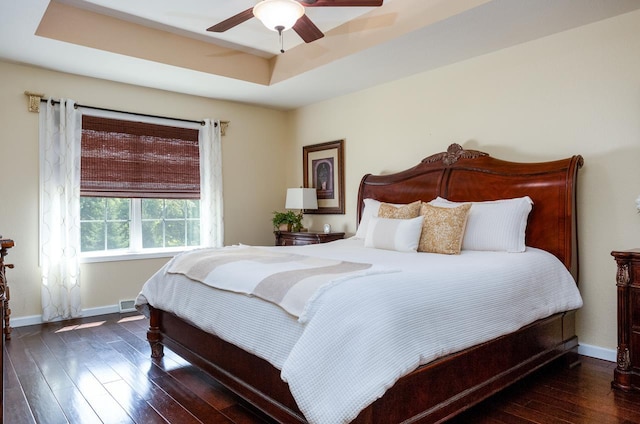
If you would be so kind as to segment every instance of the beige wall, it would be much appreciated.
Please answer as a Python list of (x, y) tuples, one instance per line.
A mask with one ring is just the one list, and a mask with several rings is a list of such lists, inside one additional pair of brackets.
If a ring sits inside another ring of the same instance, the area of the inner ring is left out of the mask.
[[(2, 166), (0, 190), (0, 234), (15, 240), (17, 246), (9, 252), (8, 261), (17, 266), (9, 272), (12, 317), (28, 317), (41, 315), (38, 258), (38, 180), (39, 176), (38, 141), (38, 114), (28, 112), (25, 90), (42, 93), (55, 98), (71, 98), (82, 104), (135, 112), (189, 119), (214, 118), (232, 121), (223, 140), (223, 169), (225, 204), (225, 243), (272, 244), (274, 239), (270, 222), (273, 210), (281, 207), (284, 203), (286, 174), (283, 167), (275, 166), (287, 149), (288, 118), (286, 113), (263, 108), (149, 89), (0, 62), (0, 155)], [(98, 308), (117, 304), (118, 300), (135, 298), (144, 282), (167, 259), (155, 259), (91, 264), (83, 264), (81, 270), (83, 308)]]
[(488, 152), (495, 157), (517, 161), (540, 161), (582, 154), (585, 160), (579, 182), (579, 239), (581, 276), (580, 287), (586, 304), (579, 314), (578, 332), (582, 343), (612, 349), (616, 347), (616, 306), (615, 267), (610, 251), (640, 246), (640, 217), (635, 208), (635, 200), (640, 193), (640, 33), (640, 11), (555, 35), (354, 94), (295, 110), (293, 134), (298, 146), (290, 154), (294, 165), (288, 176), (289, 185), (299, 184), (303, 178), (299, 158), (302, 145), (340, 139), (346, 139), (346, 216), (307, 216), (311, 226), (319, 229), (324, 222), (353, 233), (356, 227), (355, 206), (358, 182), (363, 174), (394, 172), (416, 164), (422, 158), (445, 149), (452, 142)]
[[(0, 109), (2, 173), (0, 192), (0, 233), (17, 241), (8, 259), (18, 267), (10, 272), (13, 316), (22, 317), (40, 314), (39, 272), (37, 263), (38, 181), (38, 117), (26, 110), (25, 90), (39, 91), (54, 97), (70, 97), (84, 104), (186, 118), (213, 117), (232, 121), (227, 136), (223, 138), (226, 243), (272, 244), (270, 212), (283, 206), (285, 188), (302, 184), (301, 145), (346, 139), (346, 216), (306, 215), (304, 224), (317, 230), (326, 222), (353, 234), (356, 227), (355, 207), (357, 186), (362, 174), (394, 172), (416, 164), (421, 158), (445, 149), (452, 141), (485, 151), (499, 158), (520, 161), (537, 161), (582, 154), (586, 163), (580, 173), (579, 198), (581, 289), (586, 304), (579, 315), (578, 331), (582, 343), (612, 349), (616, 346), (615, 267), (609, 251), (640, 246), (640, 219), (633, 203), (640, 193), (640, 39), (640, 12), (635, 12), (367, 90), (286, 113), (261, 108), (96, 80), (0, 62)], [(143, 281), (159, 267), (163, 259), (82, 265), (84, 308), (107, 306), (136, 295)]]

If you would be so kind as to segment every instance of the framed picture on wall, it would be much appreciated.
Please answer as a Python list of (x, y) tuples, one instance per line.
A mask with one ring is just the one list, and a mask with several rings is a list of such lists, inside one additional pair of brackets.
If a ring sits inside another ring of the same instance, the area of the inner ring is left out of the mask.
[(306, 214), (345, 214), (344, 189), (344, 140), (329, 142), (306, 146), (303, 146), (303, 183), (305, 188), (316, 188), (318, 203), (318, 210), (304, 210)]

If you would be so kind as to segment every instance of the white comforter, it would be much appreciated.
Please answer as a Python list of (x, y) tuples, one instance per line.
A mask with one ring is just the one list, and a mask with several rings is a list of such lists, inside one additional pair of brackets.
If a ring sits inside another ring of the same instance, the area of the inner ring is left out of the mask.
[(368, 262), (399, 269), (396, 273), (365, 276), (335, 284), (307, 305), (304, 319), (298, 320), (275, 305), (253, 297), (212, 288), (178, 275), (166, 275), (164, 267), (145, 284), (135, 304), (143, 311), (147, 303), (180, 316), (202, 328), (267, 360), (280, 370), (302, 412), (311, 424), (345, 423), (354, 419), (360, 411), (378, 398), (401, 377), (421, 365), (440, 357), (516, 330), (536, 320), (556, 313), (581, 307), (582, 301), (572, 277), (555, 257), (541, 250), (529, 248), (523, 253), (478, 252), (463, 251), (461, 255), (442, 255), (423, 253), (402, 253), (363, 248), (363, 240), (349, 239), (320, 245), (268, 248), (264, 249), (286, 249), (299, 254), (360, 262)]

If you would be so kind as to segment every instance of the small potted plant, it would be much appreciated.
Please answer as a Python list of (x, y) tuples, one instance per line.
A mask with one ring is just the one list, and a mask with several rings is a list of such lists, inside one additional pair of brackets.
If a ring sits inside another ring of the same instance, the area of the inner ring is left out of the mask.
[(303, 216), (302, 212), (298, 213), (292, 211), (282, 212), (273, 211), (274, 215), (272, 220), (273, 226), (275, 230), (286, 231), (291, 231), (296, 232), (302, 230), (302, 220)]

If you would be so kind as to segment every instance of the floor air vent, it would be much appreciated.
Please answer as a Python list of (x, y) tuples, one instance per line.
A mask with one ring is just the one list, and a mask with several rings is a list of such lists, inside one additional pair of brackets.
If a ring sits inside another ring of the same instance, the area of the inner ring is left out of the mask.
[(135, 300), (131, 299), (133, 300), (120, 300), (119, 303), (120, 312), (122, 313), (127, 312), (132, 312), (136, 311), (135, 306)]

